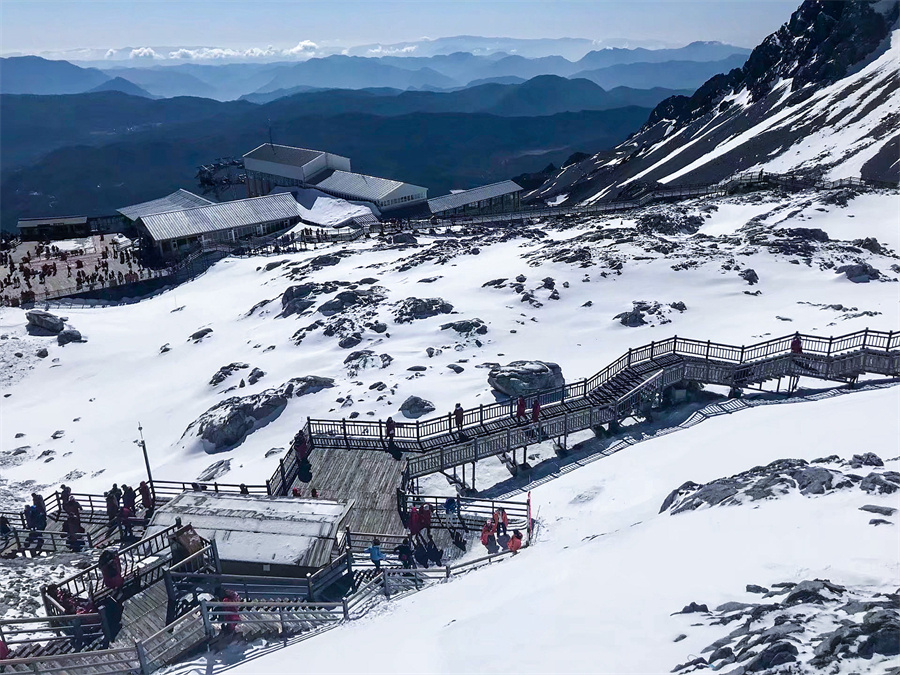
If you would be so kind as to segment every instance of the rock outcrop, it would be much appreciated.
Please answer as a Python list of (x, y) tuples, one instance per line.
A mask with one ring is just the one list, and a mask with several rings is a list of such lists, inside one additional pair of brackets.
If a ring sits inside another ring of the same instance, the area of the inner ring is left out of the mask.
[(510, 397), (527, 396), (538, 392), (563, 386), (565, 381), (559, 365), (551, 362), (522, 360), (512, 362), (507, 365), (493, 367), (490, 371), (488, 377), (488, 383), (494, 389)]

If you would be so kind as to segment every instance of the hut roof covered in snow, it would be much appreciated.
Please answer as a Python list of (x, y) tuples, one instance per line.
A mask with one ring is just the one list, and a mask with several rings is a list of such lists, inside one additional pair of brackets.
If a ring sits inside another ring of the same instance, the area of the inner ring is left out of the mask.
[(296, 565), (303, 567), (320, 567), (329, 563), (333, 544), (353, 503), (320, 499), (303, 499), (217, 493), (206, 491), (190, 491), (183, 493), (160, 508), (153, 516), (147, 535), (151, 535), (175, 523), (177, 517), (185, 524), (191, 524), (198, 534), (207, 539), (215, 538), (220, 558), (224, 560), (267, 564)]

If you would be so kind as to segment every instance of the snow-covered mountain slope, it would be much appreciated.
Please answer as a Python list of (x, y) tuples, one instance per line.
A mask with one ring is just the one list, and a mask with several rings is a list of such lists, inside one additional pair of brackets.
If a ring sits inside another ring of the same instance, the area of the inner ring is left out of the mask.
[[(870, 525), (873, 514), (858, 509), (867, 505), (898, 508), (898, 493), (878, 495), (852, 486), (804, 495), (794, 486), (779, 496), (676, 513), (659, 510), (670, 491), (689, 481), (705, 483), (783, 458), (813, 460), (834, 453), (847, 457), (864, 449), (889, 459), (883, 468), (820, 462), (814, 464), (836, 475), (900, 470), (897, 448), (899, 391), (895, 388), (852, 393), (819, 402), (767, 406), (713, 419), (691, 429), (648, 441), (532, 489), (538, 524), (536, 544), (509, 560), (382, 606), (372, 614), (299, 644), (264, 655), (264, 646), (209, 657), (209, 661), (240, 675), (294, 673), (299, 662), (310, 673), (664, 673), (701, 655), (708, 660), (712, 651), (705, 648), (747, 624), (746, 618), (715, 625), (716, 614), (678, 612), (691, 603), (705, 604), (712, 610), (726, 603), (785, 604), (787, 611), (757, 611), (744, 634), (724, 643), (732, 647), (745, 634), (755, 635), (774, 626), (779, 613), (791, 614), (789, 643), (796, 644), (802, 673), (833, 672), (808, 666), (818, 636), (835, 629), (838, 620), (862, 621), (865, 610), (850, 612), (836, 609), (855, 599), (877, 600), (876, 593), (895, 594), (900, 577), (895, 514), (892, 525)], [(785, 595), (764, 598), (745, 589), (749, 583), (777, 591), (775, 584), (821, 579), (846, 588), (838, 603), (790, 605)], [(883, 654), (867, 660), (845, 655), (835, 672), (886, 673), (896, 663)], [(203, 659), (172, 669), (179, 674), (221, 672)], [(751, 649), (756, 655), (778, 638)], [(260, 652), (237, 667), (228, 664)]]
[[(204, 474), (226, 482), (260, 483), (269, 476), (305, 417), (395, 418), (405, 398), (415, 394), (433, 402), (437, 413), (494, 400), (487, 383), (487, 364), (534, 358), (558, 362), (568, 382), (592, 374), (632, 347), (674, 335), (742, 344), (799, 331), (838, 335), (864, 328), (895, 330), (900, 326), (897, 193), (887, 192), (761, 194), (648, 208), (625, 217), (558, 221), (461, 236), (419, 236), (417, 245), (367, 241), (280, 257), (223, 260), (196, 280), (131, 306), (53, 308), (89, 340), (59, 347), (54, 338), (28, 334), (23, 310), (0, 308), (0, 372), (3, 378), (0, 412), (0, 499), (7, 508), (34, 489), (48, 490), (65, 481), (77, 491), (98, 492), (114, 482), (132, 484), (143, 478), (143, 461), (135, 439), (141, 422), (156, 479), (193, 480)], [(222, 435), (201, 437), (201, 423), (255, 401), (266, 411), (247, 428), (245, 418)], [(444, 299), (453, 312), (397, 323), (405, 298)], [(488, 333), (464, 335), (442, 325), (476, 317), (485, 322)], [(633, 308), (639, 302), (647, 324), (637, 328), (624, 327), (614, 317)], [(871, 283), (855, 283), (837, 269), (850, 264)], [(334, 379), (330, 388), (320, 381), (295, 379), (310, 376)], [(294, 396), (283, 396), (284, 385), (293, 379)], [(485, 460), (502, 473), (502, 463)]]
[(776, 173), (797, 172), (831, 180), (852, 177), (900, 181), (900, 30), (897, 23), (900, 9), (897, 2), (856, 2), (840, 3), (806, 0), (785, 25), (756, 48), (742, 68), (712, 78), (690, 97), (675, 96), (659, 104), (642, 129), (612, 151), (602, 153), (569, 167), (534, 193), (547, 200), (565, 192), (572, 201), (606, 198), (639, 184), (658, 183), (671, 185), (715, 182), (737, 172), (762, 169)]

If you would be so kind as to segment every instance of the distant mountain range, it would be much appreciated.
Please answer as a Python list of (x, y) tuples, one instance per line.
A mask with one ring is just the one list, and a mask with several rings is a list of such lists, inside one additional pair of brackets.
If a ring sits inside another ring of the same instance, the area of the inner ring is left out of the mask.
[[(196, 167), (221, 156), (239, 156), (269, 139), (270, 127), (276, 143), (324, 149), (352, 158), (354, 170), (427, 186), (432, 195), (492, 182), (554, 164), (558, 166), (576, 151), (593, 153), (621, 142), (645, 121), (651, 108), (634, 106), (526, 116), (546, 109), (543, 85), (571, 87), (573, 91), (557, 90), (573, 106), (582, 88), (589, 95), (611, 96), (589, 81), (539, 78), (537, 84), (483, 85), (498, 90), (497, 96), (463, 111), (465, 91), (448, 93), (331, 91), (302, 94), (261, 105), (243, 101), (222, 102), (198, 98), (149, 99), (113, 91), (62, 96), (0, 95), (0, 145), (4, 158), (0, 180), (2, 228), (12, 229), (20, 216), (111, 213), (121, 206), (154, 198), (180, 187), (195, 188)], [(382, 115), (362, 112), (364, 98)], [(477, 110), (489, 104), (493, 113)], [(519, 110), (520, 116), (499, 116)]]
[[(150, 95), (164, 97), (187, 95), (229, 100), (253, 94), (296, 93), (299, 87), (353, 89), (388, 87), (396, 89), (447, 90), (468, 86), (473, 82), (491, 81), (512, 82), (509, 78), (527, 80), (542, 75), (585, 78), (613, 87), (691, 89), (710, 75), (736, 66), (750, 50), (715, 42), (699, 42), (675, 49), (613, 48), (591, 51), (574, 61), (555, 55), (528, 58), (519, 54), (496, 52), (483, 55), (464, 52), (426, 56), (382, 56), (378, 58), (344, 55), (335, 55), (298, 62), (203, 65), (195, 63), (133, 67), (84, 68), (62, 61), (50, 61), (36, 57), (12, 57), (0, 59), (0, 93), (41, 94), (68, 94), (89, 91), (110, 79), (121, 78), (133, 83)], [(625, 64), (656, 64), (652, 67), (626, 69), (610, 73), (599, 73), (595, 71)], [(684, 62), (703, 64), (691, 70)]]

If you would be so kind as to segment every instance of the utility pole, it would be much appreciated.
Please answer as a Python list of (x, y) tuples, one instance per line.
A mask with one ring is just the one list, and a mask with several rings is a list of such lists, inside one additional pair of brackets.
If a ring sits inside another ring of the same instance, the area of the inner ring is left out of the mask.
[(146, 445), (142, 432), (142, 427), (139, 421), (138, 426), (140, 437), (139, 443), (142, 449), (150, 489), (155, 501), (155, 492), (150, 465), (148, 457)]

